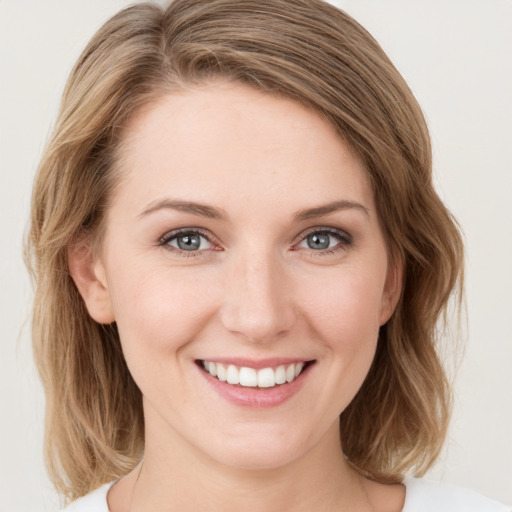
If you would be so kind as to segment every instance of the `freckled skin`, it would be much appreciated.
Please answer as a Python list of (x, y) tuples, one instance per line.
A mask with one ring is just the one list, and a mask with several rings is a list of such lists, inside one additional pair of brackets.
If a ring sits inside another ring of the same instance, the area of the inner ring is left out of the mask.
[[(217, 83), (168, 95), (133, 119), (126, 135), (122, 163), (123, 177), (109, 211), (103, 249), (94, 269), (106, 292), (110, 316), (116, 320), (127, 363), (144, 397), (146, 429), (145, 471), (155, 479), (158, 472), (172, 473), (170, 460), (194, 461), (195, 479), (203, 467), (272, 472), (279, 468), (292, 468), (300, 474), (323, 467), (343, 475), (348, 472), (339, 444), (338, 417), (357, 392), (367, 374), (375, 352), (379, 326), (388, 320), (397, 298), (399, 273), (390, 266), (370, 186), (360, 163), (327, 122), (293, 101), (271, 97), (241, 85)], [(195, 361), (218, 357), (268, 358), (287, 357), (315, 360), (300, 391), (278, 407), (262, 410), (238, 407), (221, 397), (207, 385)], [(225, 219), (215, 219), (165, 207), (140, 216), (152, 202), (167, 198), (206, 204), (223, 212)], [(342, 209), (323, 216), (299, 221), (293, 219), (296, 212), (345, 199), (365, 207)], [(169, 233), (179, 229), (201, 229), (201, 250), (183, 251)], [(315, 249), (308, 246), (308, 233), (329, 230), (330, 249)], [(332, 231), (349, 235), (343, 240)]]

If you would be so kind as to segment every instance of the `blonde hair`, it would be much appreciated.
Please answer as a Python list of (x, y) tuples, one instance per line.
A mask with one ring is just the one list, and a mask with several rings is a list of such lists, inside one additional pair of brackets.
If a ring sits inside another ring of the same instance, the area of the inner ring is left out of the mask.
[(320, 0), (177, 0), (165, 8), (147, 2), (124, 9), (103, 25), (82, 53), (68, 80), (54, 132), (41, 160), (34, 186), (30, 235), (27, 244), (27, 261), (36, 282), (33, 328), (34, 353), (47, 395), (46, 456), (50, 474), (58, 491), (72, 500), (107, 482), (126, 474), (137, 464), (143, 451), (144, 429), (141, 394), (125, 365), (116, 326), (96, 324), (89, 316), (68, 270), (67, 249), (84, 238), (98, 239), (111, 193), (118, 179), (114, 164), (124, 128), (136, 111), (175, 89), (221, 77), (301, 102), (332, 123), (361, 160), (371, 180), (380, 218), (391, 255), (405, 265), (403, 290), (395, 314), (381, 330), (374, 363), (360, 391), (341, 416), (341, 437), (345, 455), (363, 474), (383, 482), (396, 482), (408, 471), (420, 475), (436, 460), (445, 436), (450, 408), (450, 391), (436, 348), (440, 315), (445, 312), (450, 294), (462, 281), (462, 241), (454, 221), (432, 187), (430, 138), (421, 110), (405, 82), (374, 39), (346, 13)]

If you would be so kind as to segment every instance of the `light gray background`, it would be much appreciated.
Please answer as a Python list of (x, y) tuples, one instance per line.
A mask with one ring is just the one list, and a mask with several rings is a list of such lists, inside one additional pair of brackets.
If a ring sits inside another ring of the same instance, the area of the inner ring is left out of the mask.
[[(439, 191), (462, 225), (467, 243), (467, 298), (468, 320), (466, 352), (456, 380), (456, 408), (445, 453), (431, 474), (433, 478), (469, 487), (512, 504), (512, 52), (512, 2), (508, 0), (340, 0), (336, 3), (360, 21), (380, 42), (409, 83), (424, 108), (433, 136), (436, 180)], [(0, 0), (0, 308), (3, 334), (0, 345), (0, 512), (54, 511), (59, 502), (45, 474), (42, 457), (43, 395), (31, 357), (29, 326), (31, 291), (21, 257), (22, 234), (27, 224), (31, 182), (69, 70), (89, 38), (105, 19), (129, 2), (121, 0), (71, 0), (49, 1)]]

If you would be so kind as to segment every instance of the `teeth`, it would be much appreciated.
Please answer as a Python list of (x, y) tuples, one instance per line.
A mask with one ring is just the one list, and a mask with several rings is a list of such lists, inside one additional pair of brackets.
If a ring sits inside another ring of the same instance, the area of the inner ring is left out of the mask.
[(240, 383), (240, 379), (239, 370), (233, 365), (229, 365), (227, 371), (227, 382), (230, 384), (238, 384)]
[(258, 387), (271, 387), (275, 386), (276, 382), (275, 374), (272, 368), (265, 368), (258, 371), (257, 378), (257, 383)]
[(209, 362), (208, 365), (208, 370), (211, 375), (215, 377), (216, 375), (217, 377), (217, 369), (215, 363), (211, 362)]
[(294, 380), (295, 376), (295, 369), (294, 365), (289, 365), (286, 369), (286, 378), (287, 382), (290, 382)]
[(214, 377), (218, 378), (221, 381), (234, 385), (240, 384), (245, 387), (252, 387), (269, 388), (278, 385), (291, 382), (300, 375), (306, 364), (302, 362), (288, 365), (281, 365), (276, 368), (269, 367), (258, 370), (248, 367), (241, 367), (239, 368), (234, 365), (226, 365), (209, 361), (202, 361), (203, 368)]
[(286, 381), (286, 371), (285, 367), (281, 365), (276, 369), (275, 374), (275, 383), (278, 384), (284, 384)]
[(216, 364), (217, 370), (217, 378), (221, 381), (226, 381), (227, 379), (227, 371), (224, 365), (220, 364)]
[(248, 387), (253, 387), (257, 386), (258, 380), (258, 375), (255, 369), (246, 367), (242, 367), (239, 372), (240, 381), (240, 385)]

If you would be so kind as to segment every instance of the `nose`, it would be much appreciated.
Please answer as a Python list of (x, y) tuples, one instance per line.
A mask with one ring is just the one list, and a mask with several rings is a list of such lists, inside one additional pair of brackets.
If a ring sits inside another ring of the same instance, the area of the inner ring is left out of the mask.
[(286, 271), (275, 255), (269, 254), (261, 254), (257, 255), (253, 252), (233, 261), (226, 279), (226, 293), (221, 312), (221, 321), (227, 330), (254, 343), (269, 343), (281, 337), (290, 331), (296, 319), (290, 280)]

